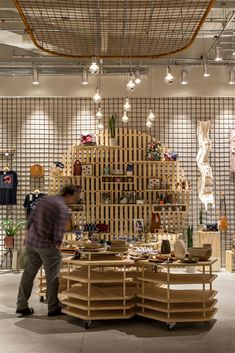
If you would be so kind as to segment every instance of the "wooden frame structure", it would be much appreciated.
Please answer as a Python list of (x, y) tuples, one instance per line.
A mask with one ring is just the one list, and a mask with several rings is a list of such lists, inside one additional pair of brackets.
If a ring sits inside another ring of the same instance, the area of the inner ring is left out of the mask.
[[(104, 223), (109, 225), (110, 238), (121, 236), (126, 236), (134, 237), (138, 235), (134, 233), (133, 219), (144, 219), (145, 230), (149, 228), (150, 221), (152, 212), (158, 212), (161, 219), (161, 228), (165, 229), (169, 232), (181, 232), (187, 220), (188, 198), (188, 194), (187, 190), (178, 187), (184, 174), (179, 161), (149, 161), (145, 158), (147, 145), (153, 138), (153, 137), (140, 131), (121, 128), (116, 129), (117, 142), (117, 146), (109, 146), (109, 134), (107, 129), (101, 132), (97, 140), (97, 146), (72, 145), (62, 159), (65, 166), (63, 175), (51, 177), (49, 188), (49, 193), (52, 194), (58, 193), (61, 188), (67, 184), (71, 183), (80, 185), (83, 191), (83, 210), (78, 212), (74, 211), (72, 215), (74, 225), (78, 226), (84, 223)], [(84, 165), (93, 165), (93, 175), (89, 175), (73, 176), (73, 165), (77, 159)], [(144, 200), (144, 204), (130, 203), (120, 203), (120, 200), (126, 192), (132, 192), (135, 198), (140, 197)], [(162, 180), (167, 187), (156, 190), (148, 190), (148, 178), (157, 178)], [(165, 204), (156, 204), (156, 200), (159, 195), (170, 195), (171, 203)], [(134, 168), (133, 176), (129, 176), (126, 172), (127, 164), (133, 164)], [(109, 193), (111, 202), (107, 203), (103, 203), (102, 196), (104, 192)], [(110, 171), (110, 175), (104, 174), (104, 169), (108, 164)], [(167, 150), (163, 145), (163, 152)]]

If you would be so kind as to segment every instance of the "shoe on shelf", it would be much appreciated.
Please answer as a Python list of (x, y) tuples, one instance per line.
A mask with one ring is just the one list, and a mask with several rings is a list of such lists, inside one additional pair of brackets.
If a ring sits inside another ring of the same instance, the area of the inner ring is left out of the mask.
[(35, 313), (34, 312), (33, 308), (30, 308), (28, 307), (24, 309), (18, 309), (16, 310), (16, 314), (20, 314), (24, 316), (30, 315)]
[(56, 310), (48, 312), (48, 316), (51, 317), (58, 316), (67, 315), (61, 311), (63, 309), (60, 307), (56, 309)]

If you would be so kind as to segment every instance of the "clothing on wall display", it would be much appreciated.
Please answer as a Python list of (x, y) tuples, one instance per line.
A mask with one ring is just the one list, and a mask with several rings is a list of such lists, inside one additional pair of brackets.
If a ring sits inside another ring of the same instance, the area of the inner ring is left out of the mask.
[(211, 143), (209, 135), (210, 128), (211, 124), (210, 121), (198, 121), (197, 134), (199, 144), (199, 148), (197, 156), (197, 162), (199, 170), (201, 175), (198, 181), (198, 189), (199, 197), (201, 201), (205, 206), (205, 210), (207, 210), (208, 204), (214, 205), (214, 200), (212, 187), (213, 183), (212, 169), (209, 163), (209, 157), (211, 149)]
[(42, 197), (42, 196), (47, 195), (43, 193), (33, 194), (35, 193), (31, 193), (26, 195), (24, 203), (24, 208), (26, 209), (27, 215), (28, 216), (29, 216), (31, 212), (35, 209), (38, 203)]
[(233, 173), (235, 172), (235, 130), (231, 130), (230, 133), (230, 172)]
[(17, 203), (16, 196), (18, 181), (17, 173), (15, 171), (9, 170), (11, 171), (0, 171), (0, 205), (13, 205)]

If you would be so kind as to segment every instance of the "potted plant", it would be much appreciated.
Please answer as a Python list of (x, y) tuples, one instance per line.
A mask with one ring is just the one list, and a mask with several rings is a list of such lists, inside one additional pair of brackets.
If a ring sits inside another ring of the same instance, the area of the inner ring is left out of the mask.
[(28, 221), (23, 220), (19, 220), (19, 221), (14, 223), (12, 220), (7, 218), (8, 219), (3, 219), (0, 224), (3, 229), (4, 230), (6, 235), (4, 239), (4, 247), (10, 249), (14, 248), (14, 237), (17, 233), (27, 222)]
[(109, 120), (109, 124), (110, 136), (109, 142), (110, 146), (116, 146), (117, 142), (116, 144), (116, 116), (114, 113)]

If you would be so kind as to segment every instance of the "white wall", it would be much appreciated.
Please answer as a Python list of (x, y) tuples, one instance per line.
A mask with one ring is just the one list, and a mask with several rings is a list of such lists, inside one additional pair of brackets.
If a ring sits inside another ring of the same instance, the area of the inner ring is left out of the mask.
[[(180, 80), (180, 68), (173, 67), (172, 72), (175, 77), (175, 83), (169, 86), (164, 83), (164, 79), (166, 68), (160, 67), (155, 67), (152, 71), (152, 97), (187, 97), (191, 96), (200, 97), (208, 97), (235, 96), (235, 85), (228, 85), (228, 68), (224, 67), (214, 67), (209, 69), (211, 76), (205, 79), (202, 75), (202, 68), (198, 67), (188, 68), (189, 74), (189, 83), (185, 86), (181, 85)], [(32, 85), (30, 76), (0, 76), (0, 96), (29, 96), (40, 97), (50, 96), (79, 97), (90, 97), (94, 95), (96, 84), (96, 78), (89, 78), (89, 85), (84, 87), (81, 83), (81, 76), (40, 76), (40, 83), (37, 87)], [(125, 87), (126, 77), (122, 76), (103, 76), (101, 83), (101, 92), (103, 97), (122, 97), (128, 95)], [(140, 86), (134, 92), (130, 93), (130, 97), (148, 97), (148, 80), (146, 75)]]

